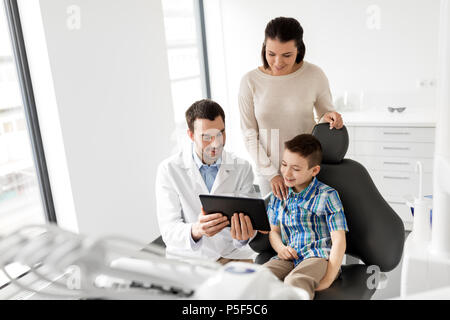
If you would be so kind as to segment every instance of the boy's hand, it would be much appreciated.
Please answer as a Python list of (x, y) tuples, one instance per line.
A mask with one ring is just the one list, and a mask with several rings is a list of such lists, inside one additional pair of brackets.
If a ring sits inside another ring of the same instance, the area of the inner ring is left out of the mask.
[(214, 236), (216, 234), (226, 227), (229, 223), (226, 216), (224, 216), (220, 213), (207, 214), (202, 207), (202, 211), (197, 222), (192, 225), (191, 233), (194, 241), (198, 241), (203, 235), (210, 237)]
[(324, 290), (329, 288), (334, 281), (334, 279), (329, 278), (325, 276), (319, 283), (318, 287), (314, 290), (317, 291), (319, 291)]
[(291, 260), (298, 259), (298, 255), (296, 251), (296, 250), (289, 246), (284, 246), (276, 253), (278, 253), (278, 257), (283, 260)]
[(346, 247), (346, 239), (344, 230), (336, 230), (331, 232), (332, 244), (330, 255), (328, 261), (327, 270), (323, 278), (316, 289), (316, 291), (327, 289), (335, 280), (338, 276), (343, 257), (345, 253)]
[(231, 220), (231, 230), (230, 230), (232, 238), (238, 240), (246, 240), (250, 239), (254, 235), (256, 231), (253, 228), (250, 218), (242, 213), (236, 214), (238, 213), (234, 213)]

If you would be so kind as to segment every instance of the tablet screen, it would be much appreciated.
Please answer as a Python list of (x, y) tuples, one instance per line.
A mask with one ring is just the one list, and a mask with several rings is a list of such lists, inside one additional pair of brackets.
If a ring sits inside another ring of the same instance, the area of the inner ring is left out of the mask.
[(270, 231), (270, 226), (266, 211), (264, 199), (255, 198), (237, 197), (203, 194), (202, 193), (199, 197), (202, 204), (203, 208), (207, 214), (216, 213), (221, 213), (228, 217), (230, 221), (234, 213), (241, 213), (241, 212), (250, 217), (252, 224), (254, 230)]

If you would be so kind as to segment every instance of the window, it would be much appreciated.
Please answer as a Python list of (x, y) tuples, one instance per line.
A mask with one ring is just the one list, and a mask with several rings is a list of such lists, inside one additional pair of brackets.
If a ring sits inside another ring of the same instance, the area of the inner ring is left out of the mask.
[(184, 115), (187, 108), (195, 101), (205, 98), (210, 97), (208, 80), (207, 61), (204, 39), (203, 35), (202, 0), (162, 0), (168, 57), (172, 96), (176, 127), (178, 137), (186, 135), (186, 127)]
[(24, 108), (22, 103), (19, 84), (17, 78), (5, 12), (2, 1), (1, 7), (0, 32), (0, 234), (3, 235), (25, 224), (40, 223), (45, 222), (45, 216), (43, 211), (36, 172), (34, 165), (31, 146), (25, 120)]
[[(27, 129), (24, 106), (22, 100), (13, 54), (10, 35), (6, 17), (4, 2), (0, 0), (0, 238), (13, 231), (25, 225), (34, 224), (42, 224), (46, 222), (46, 216), (43, 205), (33, 155), (29, 133)], [(17, 264), (12, 264), (7, 267), (12, 276), (18, 276), (25, 271), (24, 267)], [(0, 270), (0, 288), (9, 281)]]

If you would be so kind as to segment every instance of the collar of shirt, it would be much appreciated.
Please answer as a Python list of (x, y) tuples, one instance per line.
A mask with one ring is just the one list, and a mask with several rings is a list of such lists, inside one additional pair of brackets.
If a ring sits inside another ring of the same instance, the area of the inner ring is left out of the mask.
[(313, 179), (307, 187), (301, 191), (302, 192), (297, 193), (292, 189), (294, 188), (289, 187), (288, 198), (292, 198), (296, 199), (300, 198), (305, 199), (311, 197), (313, 193), (310, 192), (314, 189), (316, 188), (317, 182), (318, 181), (316, 177), (313, 177)]
[(218, 158), (214, 163), (210, 165), (204, 164), (197, 154), (194, 147), (194, 143), (192, 143), (192, 153), (194, 161), (198, 169), (199, 169), (203, 166), (208, 167), (217, 167), (218, 170), (220, 167), (221, 161), (221, 157)]

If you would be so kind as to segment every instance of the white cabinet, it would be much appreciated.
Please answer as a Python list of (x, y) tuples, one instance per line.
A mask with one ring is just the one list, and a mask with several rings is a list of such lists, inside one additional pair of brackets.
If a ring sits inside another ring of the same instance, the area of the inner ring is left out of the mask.
[(370, 127), (355, 127), (354, 132), (356, 138), (358, 138), (357, 141), (382, 141), (405, 142), (434, 142), (434, 129), (419, 127)]
[[(386, 141), (382, 142), (368, 141), (361, 141), (355, 140), (354, 145), (354, 151), (356, 155), (376, 156), (389, 157), (399, 157), (412, 158), (419, 157), (427, 155), (432, 155), (434, 147), (432, 143), (399, 142), (394, 142)], [(394, 139), (397, 137), (392, 137), (390, 138)], [(357, 137), (355, 134), (355, 138)]]
[(435, 130), (433, 126), (428, 127), (368, 125), (347, 125), (350, 140), (349, 147), (346, 157), (360, 162), (368, 171), (381, 194), (402, 219), (407, 230), (411, 230), (413, 218), (404, 198), (417, 196), (419, 188), (419, 178), (415, 170), (416, 162), (421, 160), (423, 167), (423, 191), (425, 195), (432, 193), (432, 182), (434, 139)]

